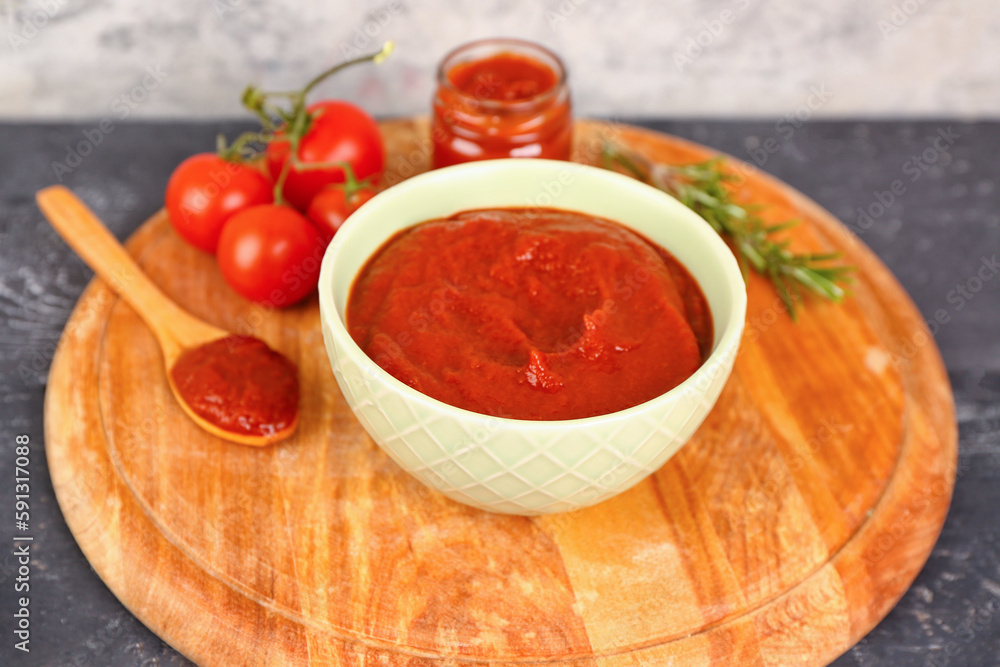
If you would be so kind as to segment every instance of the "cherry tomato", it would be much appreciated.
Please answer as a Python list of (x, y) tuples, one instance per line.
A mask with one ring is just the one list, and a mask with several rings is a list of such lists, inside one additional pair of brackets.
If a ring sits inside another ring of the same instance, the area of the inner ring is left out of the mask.
[[(311, 124), (299, 143), (298, 160), (303, 163), (348, 162), (359, 180), (380, 176), (384, 167), (384, 148), (381, 135), (376, 121), (362, 109), (345, 101), (328, 100), (309, 105), (308, 110), (313, 117)], [(298, 210), (305, 212), (314, 196), (327, 185), (345, 182), (345, 175), (340, 167), (311, 170), (290, 170), (283, 189), (284, 197)], [(267, 146), (267, 164), (273, 179), (277, 179), (290, 153), (290, 143), (279, 135)]]
[(207, 252), (215, 253), (224, 224), (236, 211), (252, 206), (273, 202), (273, 185), (265, 175), (251, 167), (227, 161), (212, 153), (201, 153), (187, 158), (175, 169), (168, 182), (165, 198), (165, 204), (171, 223), (178, 234), (190, 244)]
[(217, 256), (220, 271), (232, 288), (246, 298), (261, 304), (279, 307), (292, 305), (307, 296), (317, 285), (321, 262), (326, 245), (317, 229), (301, 214), (286, 205), (267, 204), (245, 209), (233, 215), (224, 228), (219, 241)]
[(346, 188), (335, 186), (330, 186), (319, 192), (313, 199), (308, 209), (307, 217), (319, 230), (325, 241), (329, 243), (346, 219), (350, 215), (363, 204), (375, 196), (376, 191), (368, 187), (363, 187), (355, 190), (349, 194)]

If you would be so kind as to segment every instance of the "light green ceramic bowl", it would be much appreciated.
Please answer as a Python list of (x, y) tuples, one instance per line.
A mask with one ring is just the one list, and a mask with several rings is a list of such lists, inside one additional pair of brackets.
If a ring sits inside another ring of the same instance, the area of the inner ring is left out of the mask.
[[(623, 175), (579, 164), (536, 159), (507, 159), (469, 163), (421, 174), (388, 189), (357, 210), (340, 230), (324, 256), (319, 286), (323, 338), (338, 383), (353, 412), (373, 439), (407, 472), (456, 501), (494, 512), (529, 515), (567, 511), (598, 503), (633, 486), (664, 464), (691, 436), (710, 411), (731, 371), (743, 330), (746, 305), (745, 286), (733, 254), (706, 222), (670, 196)], [(673, 390), (647, 402), (616, 413), (584, 419), (546, 422), (495, 418), (450, 406), (416, 391), (383, 371), (351, 340), (343, 320), (352, 281), (369, 258), (397, 231), (420, 222), (479, 207), (556, 207), (617, 220), (667, 249), (688, 268), (703, 289), (714, 319), (715, 335), (712, 355), (695, 374)]]

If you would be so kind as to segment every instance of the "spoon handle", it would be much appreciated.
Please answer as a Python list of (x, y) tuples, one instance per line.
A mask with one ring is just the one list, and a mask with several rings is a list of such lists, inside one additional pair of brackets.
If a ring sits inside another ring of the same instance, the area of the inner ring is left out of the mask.
[(195, 319), (166, 297), (141, 270), (128, 253), (90, 209), (68, 187), (52, 186), (36, 193), (36, 202), (51, 224), (62, 237), (116, 294), (122, 297), (142, 318), (158, 337), (167, 357), (175, 357), (185, 345), (191, 333), (210, 335), (213, 328)]

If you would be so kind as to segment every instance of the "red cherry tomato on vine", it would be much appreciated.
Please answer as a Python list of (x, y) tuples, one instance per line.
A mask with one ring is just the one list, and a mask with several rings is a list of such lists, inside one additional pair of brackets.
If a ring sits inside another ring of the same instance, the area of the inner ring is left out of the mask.
[[(308, 110), (313, 119), (307, 131), (299, 142), (298, 159), (303, 163), (348, 162), (359, 180), (380, 176), (384, 167), (384, 145), (376, 121), (362, 109), (347, 102), (336, 100), (326, 100), (309, 105)], [(311, 170), (291, 169), (284, 184), (283, 193), (288, 202), (303, 213), (318, 192), (328, 185), (345, 182), (344, 169), (333, 167)], [(279, 135), (267, 146), (267, 161), (270, 174), (276, 181), (290, 153), (290, 143)]]
[(319, 230), (325, 241), (329, 243), (346, 219), (350, 215), (363, 204), (375, 196), (376, 192), (373, 188), (363, 187), (350, 193), (343, 187), (331, 186), (319, 192), (313, 199), (308, 209), (307, 217)]
[(168, 182), (165, 198), (165, 205), (172, 225), (179, 235), (193, 246), (210, 253), (215, 252), (224, 225), (235, 212), (248, 207), (273, 202), (273, 184), (264, 174), (249, 166), (227, 161), (213, 153), (201, 153), (187, 158), (173, 172)]
[(281, 307), (292, 305), (307, 296), (317, 285), (321, 262), (326, 246), (319, 232), (304, 216), (288, 206), (271, 204), (251, 207), (237, 213), (226, 224), (219, 241), (217, 256), (220, 271), (231, 287), (247, 299), (266, 305)]

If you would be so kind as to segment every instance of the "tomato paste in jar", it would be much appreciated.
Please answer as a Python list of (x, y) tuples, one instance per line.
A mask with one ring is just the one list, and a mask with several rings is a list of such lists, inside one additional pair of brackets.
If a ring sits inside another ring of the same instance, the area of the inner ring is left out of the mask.
[(584, 214), (554, 209), (496, 209), (461, 212), (449, 218), (425, 222), (397, 233), (367, 262), (352, 286), (346, 312), (347, 331), (368, 356), (394, 377), (432, 398), (475, 412), (518, 419), (559, 420), (589, 417), (627, 409), (667, 392), (695, 372), (710, 352), (714, 330), (707, 303), (696, 281), (671, 254), (618, 223)]
[(432, 128), (433, 164), (435, 168), (469, 161), (511, 157), (536, 157), (569, 160), (572, 140), (571, 105), (565, 70), (558, 57), (539, 45), (515, 39), (487, 39), (461, 46), (444, 58), (438, 73), (438, 88), (434, 99)]

